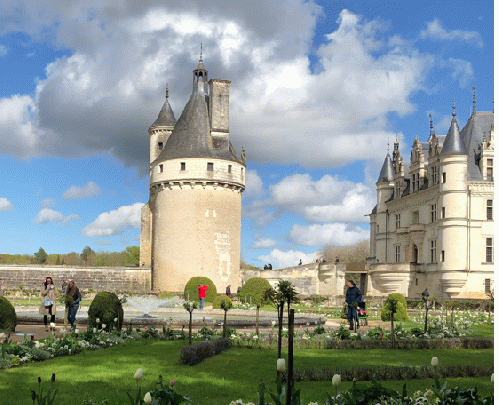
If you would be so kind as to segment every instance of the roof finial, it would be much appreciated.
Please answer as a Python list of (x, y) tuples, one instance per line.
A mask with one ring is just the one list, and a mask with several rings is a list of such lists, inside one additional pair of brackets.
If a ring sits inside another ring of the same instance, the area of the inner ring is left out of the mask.
[(430, 112), (429, 116), (430, 120), (430, 135), (432, 135), (434, 133), (433, 128), (433, 122), (432, 115)]
[(473, 93), (473, 115), (476, 111), (476, 96), (475, 87), (472, 87)]
[(202, 43), (201, 41), (200, 50), (200, 58), (199, 62), (202, 62)]
[(387, 134), (387, 151), (389, 155), (390, 150), (390, 146), (389, 137)]
[(169, 95), (168, 82), (166, 85), (166, 99), (168, 99)]
[(455, 117), (456, 115), (456, 104), (454, 99), (453, 106), (453, 111), (452, 116)]

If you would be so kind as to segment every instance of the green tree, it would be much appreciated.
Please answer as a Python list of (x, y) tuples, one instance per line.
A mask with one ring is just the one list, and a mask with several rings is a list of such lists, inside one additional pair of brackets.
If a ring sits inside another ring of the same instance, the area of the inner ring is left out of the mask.
[(242, 287), (240, 293), (240, 297), (245, 299), (249, 299), (252, 304), (256, 305), (256, 334), (259, 334), (259, 313), (260, 307), (266, 302), (265, 294), (268, 289), (271, 288), (269, 281), (263, 278), (257, 277), (248, 279)]
[(89, 246), (86, 246), (83, 250), (80, 256), (83, 260), (85, 263), (85, 267), (88, 263), (88, 262), (95, 253)]
[(47, 262), (48, 255), (42, 247), (41, 246), (38, 252), (34, 254), (34, 263), (38, 264), (42, 264)]
[(140, 247), (136, 246), (128, 246), (130, 247), (126, 247), (125, 251), (126, 257), (126, 264), (134, 264), (138, 265), (140, 260)]
[(58, 253), (57, 258), (55, 264), (56, 265), (60, 265), (61, 263), (60, 255)]

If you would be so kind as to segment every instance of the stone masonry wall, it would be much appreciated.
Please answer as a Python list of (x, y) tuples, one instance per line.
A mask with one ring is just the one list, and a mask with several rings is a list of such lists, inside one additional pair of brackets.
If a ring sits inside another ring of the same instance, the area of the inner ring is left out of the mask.
[(39, 289), (45, 278), (49, 276), (53, 278), (54, 283), (57, 288), (61, 288), (63, 281), (66, 279), (74, 280), (76, 285), (81, 289), (87, 289), (91, 288), (97, 291), (117, 291), (150, 292), (151, 268), (121, 267), (90, 267), (56, 266), (24, 265), (0, 265), (0, 278), (2, 281), (2, 290), (18, 288), (21, 285), (28, 289)]

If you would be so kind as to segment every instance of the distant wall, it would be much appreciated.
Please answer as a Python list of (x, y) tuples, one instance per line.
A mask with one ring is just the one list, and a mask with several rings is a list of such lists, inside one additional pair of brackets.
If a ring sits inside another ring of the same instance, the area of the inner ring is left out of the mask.
[(63, 281), (66, 279), (74, 280), (76, 285), (82, 289), (87, 289), (91, 288), (97, 291), (120, 291), (149, 292), (151, 285), (151, 269), (142, 267), (80, 267), (76, 266), (6, 265), (0, 265), (0, 278), (2, 281), (2, 290), (17, 288), (21, 285), (29, 289), (39, 289), (43, 280), (48, 276), (52, 277), (54, 283), (57, 288), (61, 288)]

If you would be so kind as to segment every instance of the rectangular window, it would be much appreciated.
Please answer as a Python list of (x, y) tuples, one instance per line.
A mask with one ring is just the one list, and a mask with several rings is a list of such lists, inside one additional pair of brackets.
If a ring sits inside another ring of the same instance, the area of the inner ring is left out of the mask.
[(180, 165), (180, 169), (181, 171), (185, 171), (186, 169), (186, 164), (185, 162), (181, 162)]
[(487, 167), (487, 181), (493, 181), (493, 168), (491, 167)]
[(401, 261), (400, 254), (401, 247), (400, 245), (396, 245), (395, 248), (395, 262), (399, 263)]
[(432, 176), (433, 184), (437, 184), (438, 182), (438, 168), (436, 167), (432, 167)]
[(442, 207), (442, 209), (441, 214), (442, 212), (441, 218), (445, 218), (445, 207)]
[(395, 218), (396, 220), (396, 229), (400, 228), (401, 216), (401, 214), (396, 214)]
[(444, 173), (446, 172), (442, 173), (442, 183), (446, 183), (446, 173)]
[(436, 222), (437, 218), (437, 214), (436, 209), (437, 205), (435, 204), (431, 204), (430, 207), (430, 221), (431, 223)]
[(416, 192), (415, 176), (413, 173), (412, 177), (412, 181), (411, 183), (413, 193), (415, 190)]
[(436, 240), (431, 240), (430, 243), (430, 262), (432, 263), (436, 263), (437, 261), (437, 255), (436, 244)]
[(163, 165), (161, 165), (163, 164), (159, 165), (159, 173), (163, 173)]
[(485, 288), (485, 293), (488, 294), (491, 292), (491, 279), (486, 279), (484, 280)]
[(493, 200), (487, 200), (487, 205), (486, 214), (487, 220), (492, 220), (493, 218)]
[(493, 261), (493, 238), (486, 238), (486, 262), (488, 263), (492, 263)]
[(415, 281), (415, 285), (418, 286), (418, 278), (416, 278)]
[(419, 211), (414, 211), (412, 214), (412, 223), (414, 224), (418, 224), (419, 222)]
[(445, 260), (445, 252), (443, 249), (441, 252), (441, 262), (444, 262)]
[(158, 142), (158, 150), (163, 150), (163, 142)]
[(213, 171), (213, 163), (209, 162), (207, 164), (207, 171)]
[(232, 165), (228, 165), (228, 173), (231, 173), (232, 169)]

